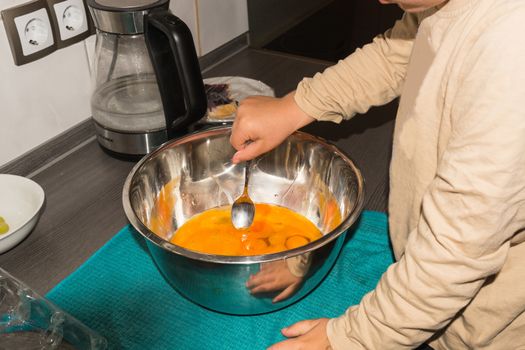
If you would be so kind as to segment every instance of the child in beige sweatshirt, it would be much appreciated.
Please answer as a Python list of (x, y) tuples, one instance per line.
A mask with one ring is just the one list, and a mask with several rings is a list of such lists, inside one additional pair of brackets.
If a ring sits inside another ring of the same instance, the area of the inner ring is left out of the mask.
[(252, 158), (275, 147), (295, 130), (315, 120), (340, 121), (401, 96), (396, 122), (390, 173), (389, 225), (396, 261), (383, 275), (376, 288), (338, 318), (303, 321), (282, 330), (289, 339), (275, 345), (271, 349), (412, 349), (425, 342), (437, 349), (525, 349), (525, 39), (525, 0), (379, 0), (383, 3), (398, 3), (407, 13), (390, 30), (323, 73), (303, 80), (294, 92), (282, 98), (251, 97), (241, 103), (231, 136), (232, 145), (238, 150), (232, 161), (237, 162)]

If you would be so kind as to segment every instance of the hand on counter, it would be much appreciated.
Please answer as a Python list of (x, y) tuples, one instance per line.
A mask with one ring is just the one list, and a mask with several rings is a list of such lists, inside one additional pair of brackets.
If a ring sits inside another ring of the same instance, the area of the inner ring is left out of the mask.
[(305, 350), (309, 349), (316, 350), (322, 349), (323, 350), (327, 350), (331, 349), (331, 346), (327, 336), (326, 327), (329, 319), (325, 318), (318, 319), (301, 321), (294, 324), (281, 330), (282, 334), (289, 339), (283, 341), (273, 345), (267, 350), (299, 350), (297, 349)]
[(274, 148), (295, 131), (300, 128), (316, 120), (303, 112), (296, 103), (294, 99), (294, 91), (284, 97), (280, 98), (261, 96), (252, 96), (245, 99), (239, 105), (236, 118), (233, 125), (230, 141), (233, 147), (237, 150), (232, 159), (232, 163), (239, 163), (253, 158)]

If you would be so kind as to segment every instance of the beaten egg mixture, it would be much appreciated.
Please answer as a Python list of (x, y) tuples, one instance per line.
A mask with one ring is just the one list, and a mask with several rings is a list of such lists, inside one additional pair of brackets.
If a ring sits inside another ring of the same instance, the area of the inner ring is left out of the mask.
[(193, 217), (181, 226), (174, 235), (171, 242), (184, 248), (210, 254), (237, 256), (255, 255), (273, 253), (300, 247), (322, 236), (320, 230), (306, 218), (287, 208), (268, 204), (255, 204), (255, 215), (253, 223), (248, 229), (238, 230), (231, 224), (231, 207), (227, 207), (210, 209)]

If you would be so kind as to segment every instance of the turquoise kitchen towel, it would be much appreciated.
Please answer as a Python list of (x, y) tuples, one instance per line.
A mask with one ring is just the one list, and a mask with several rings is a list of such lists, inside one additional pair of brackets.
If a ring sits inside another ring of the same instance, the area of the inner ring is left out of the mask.
[(388, 238), (387, 218), (384, 213), (365, 211), (349, 231), (341, 253), (326, 279), (312, 292), (304, 298), (288, 307), (268, 314), (253, 316), (234, 316), (213, 312), (194, 304), (178, 294), (163, 278), (148, 254), (144, 239), (130, 225), (124, 228), (81, 266), (47, 294), (47, 298), (107, 338), (111, 349), (175, 349), (179, 350), (192, 349), (236, 350), (241, 349), (264, 349), (274, 343), (284, 339), (279, 330), (299, 320), (322, 317), (334, 317), (343, 313), (347, 307), (359, 302), (363, 295), (375, 287), (381, 275), (394, 260)]

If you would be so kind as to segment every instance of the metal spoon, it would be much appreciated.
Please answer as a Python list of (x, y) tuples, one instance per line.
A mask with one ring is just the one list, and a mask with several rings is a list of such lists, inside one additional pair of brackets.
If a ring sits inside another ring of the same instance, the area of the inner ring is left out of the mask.
[(251, 161), (245, 161), (245, 177), (243, 193), (234, 202), (232, 206), (231, 213), (231, 218), (233, 226), (237, 229), (246, 229), (250, 227), (253, 221), (255, 213), (255, 207), (253, 202), (249, 196), (248, 193), (249, 175), (250, 171)]

